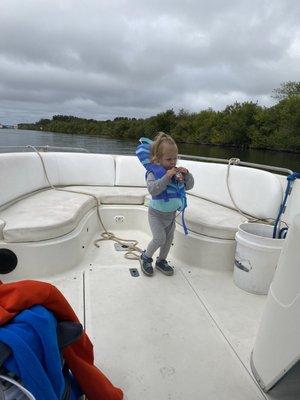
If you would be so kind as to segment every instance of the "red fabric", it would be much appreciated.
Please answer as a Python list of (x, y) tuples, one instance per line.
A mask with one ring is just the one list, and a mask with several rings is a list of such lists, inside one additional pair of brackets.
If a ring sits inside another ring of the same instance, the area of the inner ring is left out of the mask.
[[(59, 322), (65, 320), (78, 322), (78, 318), (70, 305), (60, 291), (52, 285), (44, 282), (29, 280), (25, 280), (12, 283), (2, 283), (0, 280), (0, 325), (4, 324), (10, 320), (19, 312), (36, 304), (40, 304), (52, 311)], [(63, 350), (63, 354), (68, 366), (74, 375), (88, 400), (123, 400), (123, 395), (122, 390), (113, 386), (112, 384), (98, 368), (94, 365), (93, 346), (85, 332), (80, 339)]]

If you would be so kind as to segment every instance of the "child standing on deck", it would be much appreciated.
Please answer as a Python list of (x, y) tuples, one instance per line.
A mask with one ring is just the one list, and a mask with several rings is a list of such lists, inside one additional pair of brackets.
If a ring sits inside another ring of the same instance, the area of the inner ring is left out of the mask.
[(141, 253), (140, 260), (141, 268), (144, 274), (148, 276), (152, 276), (154, 272), (152, 264), (153, 261), (152, 256), (159, 248), (159, 254), (155, 264), (156, 269), (167, 275), (173, 275), (174, 269), (168, 263), (166, 259), (170, 249), (174, 235), (175, 225), (176, 211), (181, 211), (185, 208), (186, 204), (185, 190), (191, 189), (194, 185), (194, 181), (193, 177), (186, 168), (180, 167), (176, 167), (178, 153), (178, 149), (174, 140), (168, 135), (160, 131), (151, 146), (151, 157), (150, 162), (147, 166), (146, 180), (148, 190), (152, 197), (148, 210), (148, 218), (153, 237), (146, 250)]

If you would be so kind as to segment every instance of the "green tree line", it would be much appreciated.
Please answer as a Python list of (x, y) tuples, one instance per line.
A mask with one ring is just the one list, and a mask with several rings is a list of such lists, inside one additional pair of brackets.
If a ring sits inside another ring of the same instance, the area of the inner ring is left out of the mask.
[(19, 124), (19, 129), (26, 129), (65, 133), (99, 135), (121, 139), (137, 139), (142, 136), (153, 138), (157, 131), (163, 131), (170, 134), (177, 142), (228, 146), (232, 146), (246, 149), (247, 148), (282, 150), (300, 152), (300, 82), (288, 82), (282, 84), (280, 88), (274, 90), (273, 97), (279, 101), (271, 107), (263, 107), (253, 102), (234, 103), (221, 111), (215, 111), (211, 108), (197, 112), (190, 112), (182, 109), (177, 113), (170, 109), (151, 117), (142, 119), (119, 117), (113, 120), (99, 121), (92, 119), (85, 119), (72, 116), (56, 115), (49, 119), (44, 119), (32, 124)]

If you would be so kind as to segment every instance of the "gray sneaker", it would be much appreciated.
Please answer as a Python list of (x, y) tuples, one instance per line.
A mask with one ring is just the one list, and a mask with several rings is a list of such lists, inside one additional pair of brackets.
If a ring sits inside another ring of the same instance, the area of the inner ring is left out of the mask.
[(152, 265), (153, 259), (148, 257), (145, 255), (145, 251), (143, 251), (140, 256), (139, 260), (143, 273), (148, 276), (152, 276), (154, 272)]
[(174, 274), (174, 268), (168, 264), (167, 260), (159, 260), (161, 261), (156, 261), (155, 267), (164, 274), (170, 276)]

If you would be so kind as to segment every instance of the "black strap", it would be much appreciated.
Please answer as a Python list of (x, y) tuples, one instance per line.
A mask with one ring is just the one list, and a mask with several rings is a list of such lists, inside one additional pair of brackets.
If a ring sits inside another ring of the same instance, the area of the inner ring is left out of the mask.
[(76, 322), (66, 321), (61, 321), (63, 322), (58, 322), (57, 327), (58, 346), (61, 349), (71, 344), (77, 340), (82, 334), (83, 332), (83, 328), (81, 324)]

